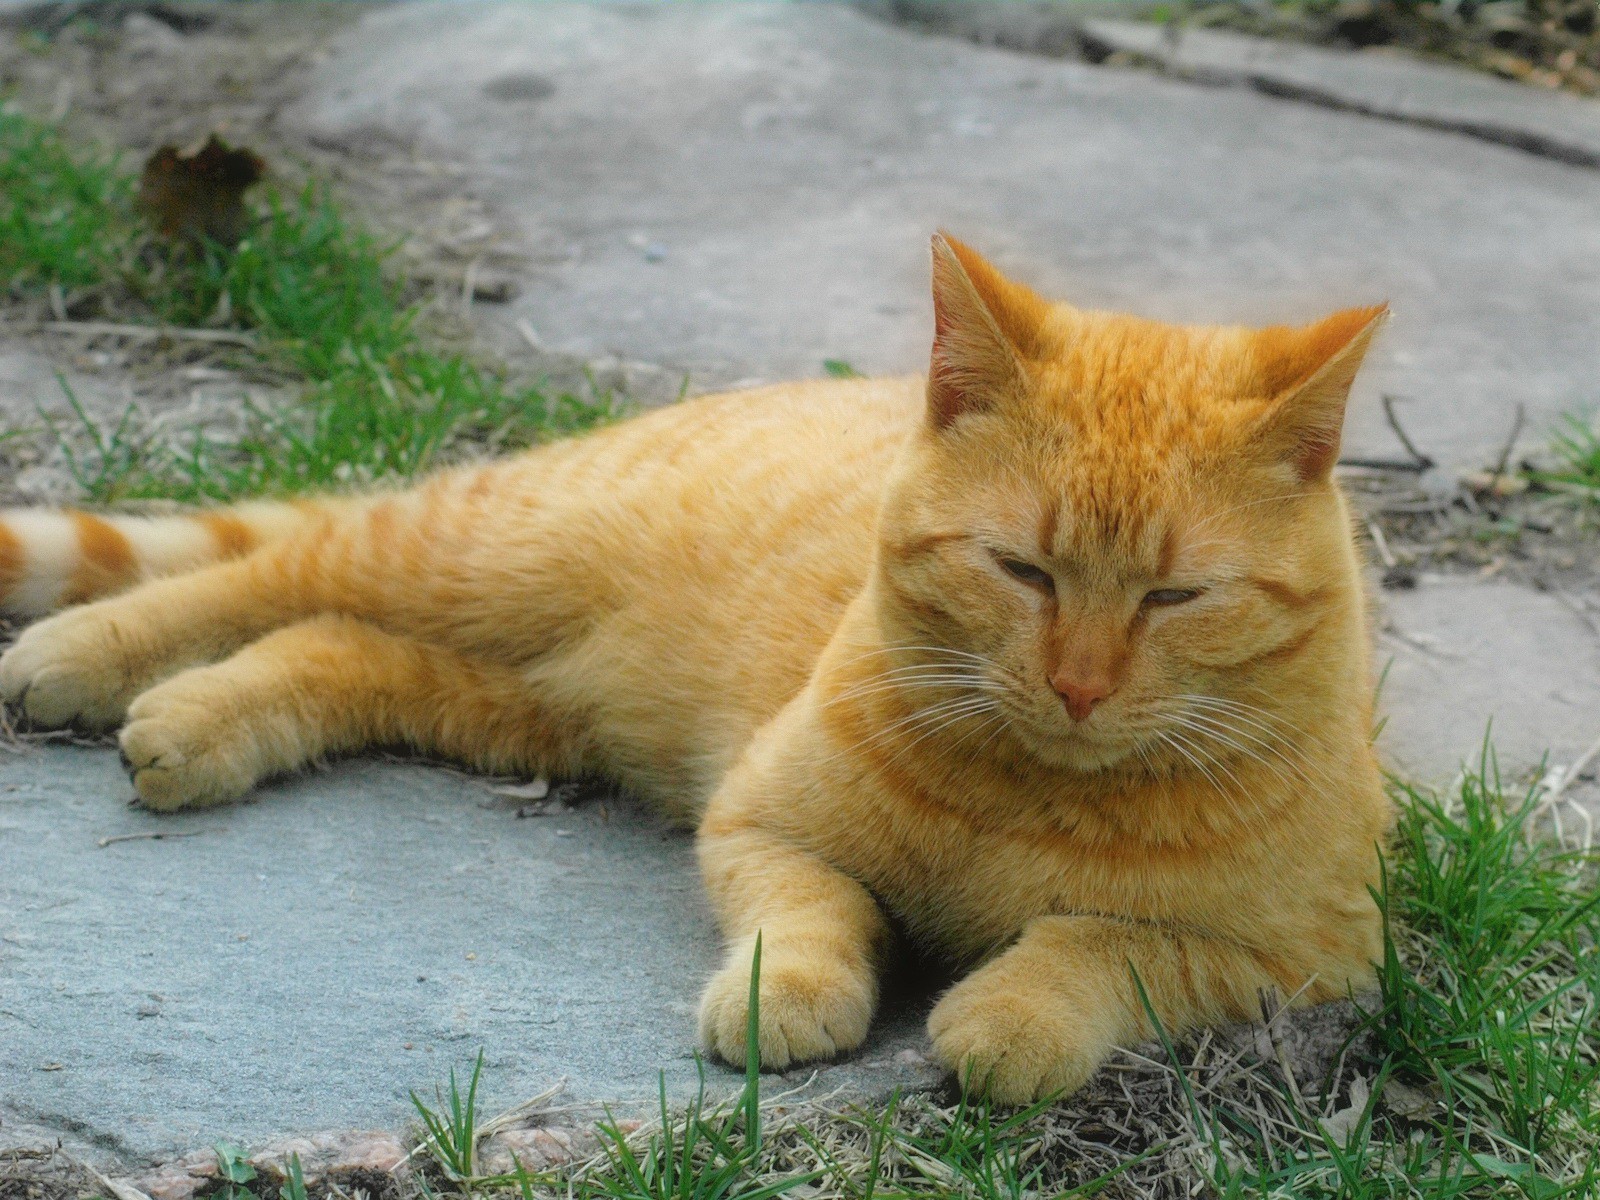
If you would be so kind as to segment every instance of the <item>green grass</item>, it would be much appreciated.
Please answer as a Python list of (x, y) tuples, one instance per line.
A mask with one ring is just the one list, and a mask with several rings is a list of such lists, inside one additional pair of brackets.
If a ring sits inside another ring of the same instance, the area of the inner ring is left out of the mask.
[(1600, 501), (1600, 417), (1587, 421), (1569, 414), (1563, 420), (1561, 429), (1557, 432), (1553, 447), (1557, 465), (1552, 469), (1532, 472), (1532, 479), (1544, 484), (1558, 483), (1572, 489), (1586, 490), (1595, 500)]
[(119, 226), (133, 210), (132, 179), (110, 162), (71, 151), (50, 127), (0, 109), (0, 277), (14, 292), (57, 286), (69, 289), (91, 287), (121, 273), (127, 266), (118, 257), (127, 250), (126, 229)]
[(466, 449), (514, 447), (582, 430), (613, 417), (616, 408), (607, 396), (551, 395), (541, 388), (517, 383), (461, 352), (438, 349), (422, 328), (421, 312), (395, 265), (392, 249), (347, 219), (322, 188), (310, 185), (290, 195), (267, 191), (250, 232), (237, 247), (166, 245), (146, 233), (136, 207), (134, 177), (114, 159), (69, 147), (51, 128), (0, 108), (0, 282), (15, 298), (54, 294), (78, 313), (125, 322), (230, 329), (253, 335), (251, 347), (226, 351), (225, 362), (243, 374), (289, 381), (301, 392), (294, 402), (269, 409), (250, 408), (243, 437), (225, 439), (201, 430), (181, 440), (152, 432), (135, 409), (105, 429), (70, 398), (73, 420), (46, 423), (88, 499), (103, 502), (154, 497), (194, 501), (321, 490), (416, 474)]
[(409, 1095), (426, 1129), (425, 1147), (438, 1165), (452, 1181), (469, 1180), (477, 1174), (477, 1147), (480, 1135), (477, 1119), (477, 1100), (485, 1054), (480, 1048), (464, 1095), (459, 1086), (455, 1070), (451, 1068), (447, 1095), (441, 1091), (437, 1096), (438, 1108), (429, 1107), (414, 1091)]

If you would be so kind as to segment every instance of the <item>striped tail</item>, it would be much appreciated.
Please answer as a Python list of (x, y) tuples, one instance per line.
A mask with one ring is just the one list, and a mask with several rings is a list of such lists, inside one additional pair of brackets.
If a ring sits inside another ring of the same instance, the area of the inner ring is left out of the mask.
[(255, 502), (210, 512), (154, 517), (91, 514), (76, 510), (0, 509), (0, 616), (29, 619), (121, 590), (143, 579), (173, 574), (243, 555), (263, 544), (285, 537), (332, 514), (340, 502), (323, 500), (287, 503)]

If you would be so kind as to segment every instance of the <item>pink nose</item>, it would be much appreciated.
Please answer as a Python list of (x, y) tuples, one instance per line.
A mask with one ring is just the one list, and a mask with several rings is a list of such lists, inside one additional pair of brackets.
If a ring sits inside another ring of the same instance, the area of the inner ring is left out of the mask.
[(1111, 681), (1103, 676), (1084, 680), (1066, 678), (1058, 672), (1050, 681), (1053, 688), (1061, 698), (1070, 716), (1080, 722), (1088, 717), (1095, 706), (1112, 694), (1115, 689)]

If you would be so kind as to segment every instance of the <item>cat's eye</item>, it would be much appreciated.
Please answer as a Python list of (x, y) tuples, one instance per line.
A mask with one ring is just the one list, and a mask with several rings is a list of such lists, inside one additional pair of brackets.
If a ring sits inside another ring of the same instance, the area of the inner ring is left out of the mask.
[(1144, 597), (1142, 603), (1147, 606), (1154, 606), (1161, 607), (1179, 605), (1193, 600), (1200, 595), (1200, 589), (1158, 589), (1148, 592)]
[(996, 559), (1000, 566), (1015, 578), (1031, 586), (1049, 591), (1054, 591), (1054, 579), (1048, 572), (1027, 562), (1003, 556), (997, 555)]

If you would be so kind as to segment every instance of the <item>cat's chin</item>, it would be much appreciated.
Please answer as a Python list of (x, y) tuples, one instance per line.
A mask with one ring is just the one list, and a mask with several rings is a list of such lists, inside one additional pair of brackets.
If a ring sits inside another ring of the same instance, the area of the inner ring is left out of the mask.
[(1066, 731), (1020, 738), (1038, 762), (1051, 769), (1082, 774), (1105, 772), (1136, 761), (1137, 743), (1118, 739), (1089, 737), (1078, 731)]

